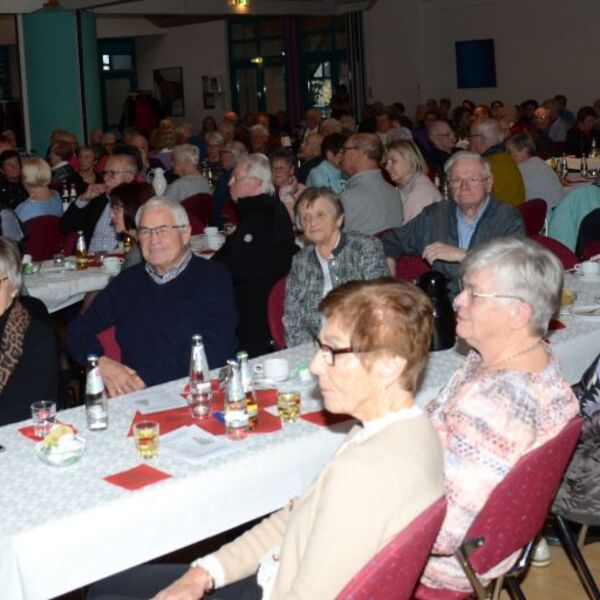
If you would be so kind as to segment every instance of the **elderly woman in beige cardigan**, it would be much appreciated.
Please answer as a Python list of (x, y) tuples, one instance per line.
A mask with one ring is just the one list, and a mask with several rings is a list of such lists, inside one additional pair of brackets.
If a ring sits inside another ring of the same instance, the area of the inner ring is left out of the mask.
[[(414, 404), (413, 395), (418, 377), (426, 362), (431, 334), (431, 306), (423, 293), (412, 285), (388, 279), (366, 282), (352, 282), (334, 289), (321, 303), (320, 310), (325, 319), (310, 368), (318, 377), (326, 408), (331, 412), (353, 415), (363, 425), (354, 427), (335, 455), (302, 497), (267, 518), (240, 537), (212, 554), (196, 560), (177, 580), (155, 596), (156, 600), (187, 600), (200, 598), (213, 587), (218, 588), (212, 598), (265, 599), (334, 599), (348, 581), (407, 524), (443, 494), (442, 453), (439, 439), (422, 410)], [(90, 598), (131, 598), (152, 596), (159, 580), (158, 566), (181, 575), (181, 566), (151, 565), (130, 572), (103, 589), (99, 585)], [(134, 582), (143, 584), (132, 597), (126, 589)], [(108, 588), (114, 595), (105, 595)]]

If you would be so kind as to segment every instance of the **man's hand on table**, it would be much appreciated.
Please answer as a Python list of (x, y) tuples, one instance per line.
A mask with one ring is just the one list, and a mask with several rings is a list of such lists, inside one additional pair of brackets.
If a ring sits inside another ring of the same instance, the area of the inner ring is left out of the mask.
[(107, 357), (103, 356), (99, 360), (99, 365), (103, 380), (109, 396), (112, 397), (142, 389), (145, 387), (145, 383), (137, 374), (135, 370)]
[(423, 258), (430, 264), (437, 260), (448, 262), (460, 262), (466, 257), (466, 251), (454, 246), (449, 245), (441, 242), (434, 242), (426, 247), (423, 253)]
[(211, 591), (213, 583), (212, 578), (208, 572), (200, 567), (191, 567), (184, 575), (169, 586), (157, 594), (152, 600), (197, 600), (203, 597), (205, 592)]

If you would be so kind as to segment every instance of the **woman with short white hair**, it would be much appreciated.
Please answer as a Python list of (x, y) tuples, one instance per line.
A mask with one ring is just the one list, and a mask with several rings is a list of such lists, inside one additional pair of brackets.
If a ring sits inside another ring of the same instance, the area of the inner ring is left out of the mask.
[(197, 147), (191, 144), (180, 144), (173, 149), (172, 158), (173, 172), (180, 177), (172, 182), (166, 189), (165, 195), (173, 200), (180, 202), (189, 197), (198, 194), (211, 194), (210, 186), (206, 177), (200, 173), (198, 169), (199, 159), (199, 152)]
[(22, 183), (30, 196), (16, 208), (15, 212), (18, 218), (23, 222), (36, 217), (45, 216), (52, 216), (61, 217), (63, 213), (62, 202), (60, 195), (55, 191), (49, 188), (52, 175), (50, 167), (46, 161), (40, 158), (35, 157), (23, 160), (22, 171)]

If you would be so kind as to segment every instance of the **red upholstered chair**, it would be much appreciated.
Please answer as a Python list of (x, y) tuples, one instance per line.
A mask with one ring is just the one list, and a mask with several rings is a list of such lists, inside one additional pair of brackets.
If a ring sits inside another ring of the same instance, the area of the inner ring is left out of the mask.
[(119, 362), (121, 361), (121, 350), (115, 336), (115, 327), (111, 326), (97, 335), (97, 339), (104, 351), (105, 356)]
[(210, 221), (212, 213), (212, 196), (209, 194), (197, 194), (182, 200), (182, 204), (187, 212), (192, 230), (192, 236), (203, 232), (205, 227)]
[(396, 278), (411, 282), (427, 271), (431, 270), (431, 267), (425, 260), (418, 256), (401, 255), (397, 260), (396, 265)]
[(600, 240), (596, 240), (589, 242), (583, 247), (582, 252), (582, 257), (584, 260), (588, 260), (593, 257), (600, 254)]
[(547, 212), (547, 204), (543, 199), (538, 198), (527, 201), (517, 207), (524, 221), (526, 235), (530, 236), (539, 234), (544, 231)]
[(282, 349), (286, 347), (283, 322), (285, 292), (286, 278), (284, 277), (277, 282), (272, 288), (268, 298), (268, 319), (269, 327), (272, 339), (277, 349)]
[(529, 238), (537, 242), (555, 254), (561, 261), (565, 269), (571, 269), (579, 262), (577, 256), (572, 251), (559, 241), (549, 237), (538, 235), (530, 235)]
[(338, 595), (336, 600), (409, 600), (417, 583), (441, 526), (446, 512), (446, 498), (440, 498), (418, 516), (407, 526), (354, 576)]
[(24, 242), (24, 249), (25, 253), (31, 254), (34, 261), (38, 261), (52, 259), (54, 255), (58, 253), (63, 249), (64, 237), (59, 228), (59, 217), (53, 216), (41, 216), (27, 220), (23, 226), (26, 231), (27, 236)]
[(223, 222), (228, 222), (237, 225), (239, 221), (239, 213), (237, 205), (231, 198), (228, 198), (221, 210), (221, 215)]
[[(479, 600), (490, 598), (490, 588), (506, 586), (510, 591), (510, 597), (522, 597), (517, 579), (527, 565), (536, 537), (542, 528), (554, 497), (580, 435), (582, 421), (580, 417), (574, 417), (557, 436), (522, 457), (508, 474), (494, 489), (480, 512), (465, 535), (465, 540), (456, 554)], [(523, 547), (525, 549), (515, 567), (502, 578), (492, 581), (485, 590), (476, 575), (484, 573)], [(415, 595), (416, 600), (457, 600), (470, 597), (473, 593), (463, 593), (429, 588), (420, 584)]]

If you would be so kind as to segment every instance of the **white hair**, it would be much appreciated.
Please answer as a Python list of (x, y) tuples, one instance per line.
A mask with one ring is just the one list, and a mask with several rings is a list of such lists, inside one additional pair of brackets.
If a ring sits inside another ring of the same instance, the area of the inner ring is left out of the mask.
[(255, 177), (261, 181), (261, 185), (258, 191), (262, 194), (266, 194), (275, 195), (275, 189), (272, 180), (272, 175), (269, 160), (263, 153), (254, 153), (240, 158), (236, 165), (242, 165), (247, 167), (246, 177)]
[(174, 147), (172, 155), (173, 160), (178, 160), (187, 161), (194, 165), (199, 165), (199, 151), (197, 147), (191, 144), (181, 144)]
[(224, 139), (222, 135), (217, 131), (213, 131), (206, 134), (204, 139), (206, 144), (215, 145), (220, 145), (224, 144)]
[(483, 136), (486, 141), (491, 145), (501, 144), (505, 138), (505, 131), (497, 120), (489, 118), (473, 123), (472, 130)]
[(269, 135), (269, 131), (264, 125), (260, 124), (256, 124), (251, 127), (250, 128), (250, 133), (260, 133), (267, 136)]
[(550, 319), (559, 310), (564, 277), (562, 264), (555, 255), (534, 241), (511, 238), (501, 238), (491, 241), (470, 252), (461, 265), (461, 274), (464, 278), (484, 268), (491, 269), (500, 293), (516, 296), (531, 306), (532, 314), (530, 325), (532, 333), (542, 336), (546, 334)]
[(489, 163), (480, 155), (474, 152), (468, 151), (460, 151), (451, 155), (445, 163), (444, 166), (444, 172), (447, 178), (449, 176), (451, 171), (455, 164), (461, 160), (473, 160), (478, 162), (484, 173), (485, 178), (490, 178), (492, 175)]
[(249, 154), (248, 150), (245, 145), (241, 142), (237, 141), (231, 141), (226, 143), (224, 148), (232, 153), (234, 160), (238, 161), (241, 157), (246, 156)]
[(166, 208), (171, 210), (176, 226), (182, 226), (189, 225), (189, 218), (184, 207), (178, 202), (166, 197), (155, 196), (151, 198), (140, 207), (137, 212), (135, 218), (136, 227), (139, 227), (141, 221), (143, 216), (147, 210), (155, 208)]

